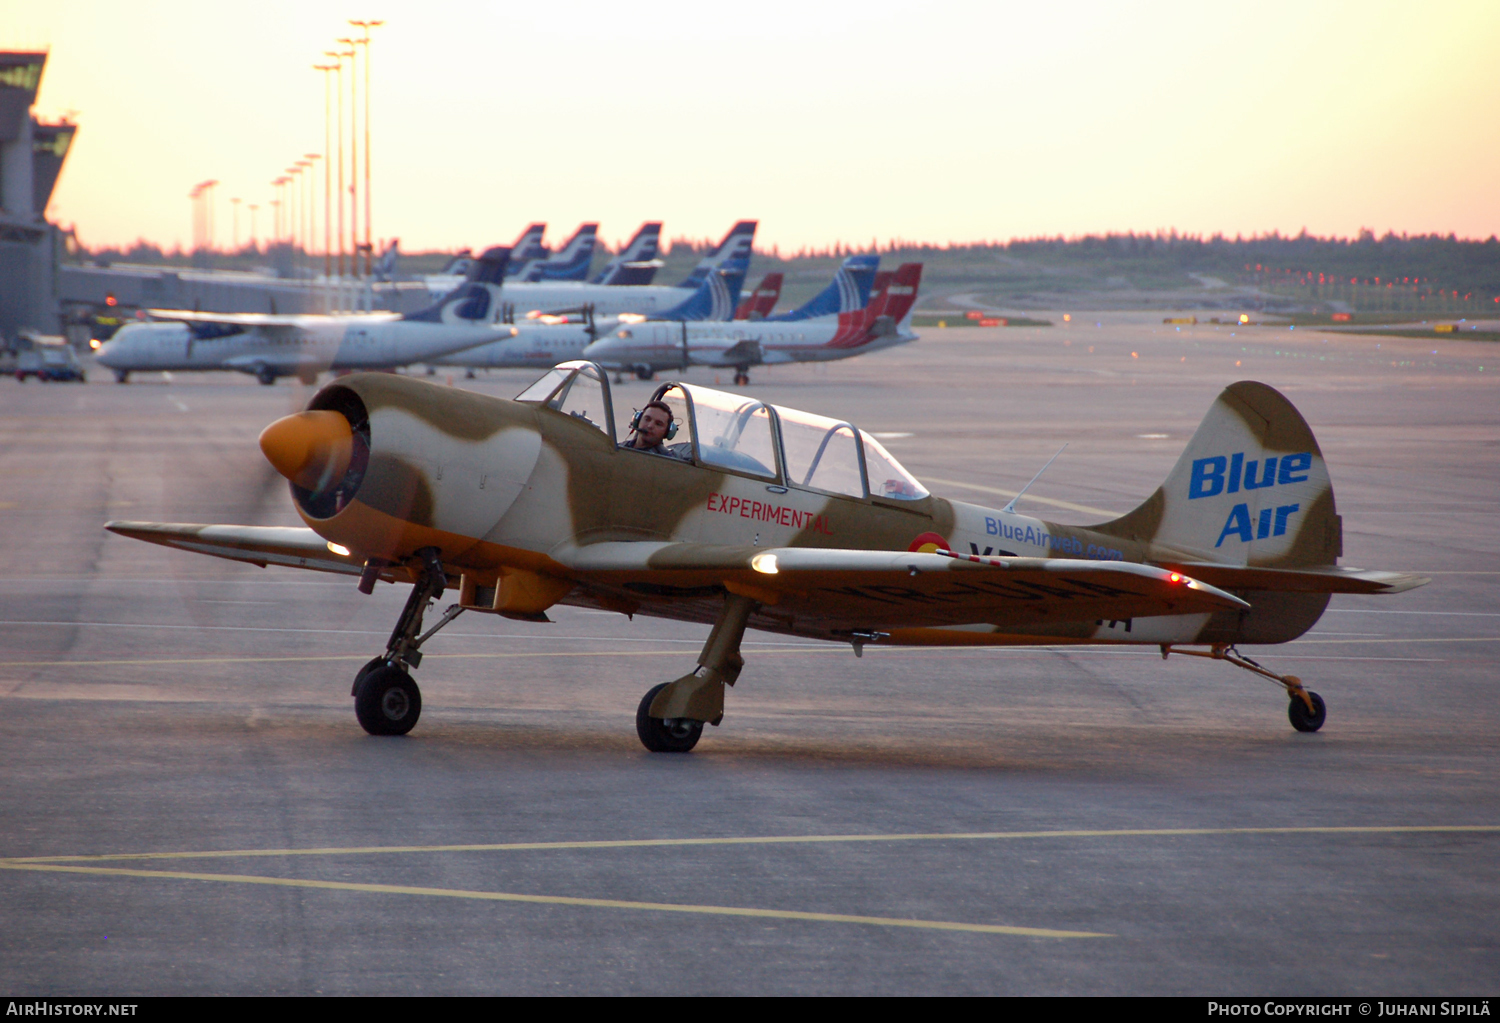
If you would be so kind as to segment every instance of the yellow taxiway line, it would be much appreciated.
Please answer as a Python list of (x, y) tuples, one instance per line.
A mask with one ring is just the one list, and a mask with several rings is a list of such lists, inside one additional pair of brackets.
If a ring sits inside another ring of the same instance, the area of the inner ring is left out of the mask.
[(80, 861), (189, 859), (554, 850), (615, 849), (929, 841), (1273, 835), (1500, 834), (1500, 825), (1371, 825), (1215, 828), (1123, 829), (828, 835), (572, 841), (410, 846), (383, 846), (171, 852), (0, 858), (0, 870), (256, 885), (375, 894), (455, 898), (486, 901), (860, 925), (1057, 939), (1115, 937), (1107, 933), (989, 924), (747, 907), (669, 903), (277, 877), (248, 874), (232, 874), (81, 865)]
[(940, 841), (990, 841), (1031, 839), (1177, 837), (1250, 835), (1333, 835), (1454, 833), (1500, 833), (1500, 825), (1373, 825), (1369, 826), (1314, 826), (1209, 828), (1069, 830), (758, 836), (564, 841), (441, 845), (332, 847), (293, 849), (256, 849), (98, 854), (0, 858), (0, 867), (106, 861), (222, 858), (529, 851), (648, 848)]
[(1044, 938), (1101, 938), (1115, 936), (1103, 933), (1014, 926), (743, 907), (647, 902), (562, 896), (530, 895), (517, 893), (273, 877), (251, 875), (141, 870), (0, 861), (0, 869), (246, 884), (356, 892), (374, 894), (443, 897), (487, 901), (724, 916), (829, 923), (841, 923)]

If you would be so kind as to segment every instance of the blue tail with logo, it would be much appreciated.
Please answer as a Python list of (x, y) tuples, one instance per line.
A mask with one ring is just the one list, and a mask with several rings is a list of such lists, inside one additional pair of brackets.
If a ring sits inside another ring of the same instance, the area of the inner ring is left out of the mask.
[(633, 237), (590, 283), (613, 286), (639, 286), (651, 284), (662, 262), (659, 258), (659, 237), (662, 226), (661, 222), (647, 222), (642, 225)]
[(404, 315), (401, 319), (420, 322), (441, 323), (461, 321), (471, 323), (492, 320), (492, 310), (496, 309), (501, 287), (505, 279), (511, 251), (509, 247), (492, 247), (471, 262), (464, 282), (439, 301), (421, 311)]
[(798, 308), (779, 315), (767, 317), (767, 321), (794, 321), (833, 316), (863, 309), (868, 305), (872, 288), (879, 264), (879, 257), (874, 255), (855, 255), (845, 259), (829, 286), (816, 296)]
[(551, 281), (585, 281), (593, 257), (598, 225), (594, 223), (584, 223), (558, 252), (546, 260), (534, 263), (521, 275), (520, 279), (528, 282)]
[(510, 248), (511, 256), (507, 271), (507, 277), (517, 278), (534, 265), (544, 261), (551, 255), (550, 250), (542, 243), (546, 227), (545, 221), (529, 224)]
[(703, 257), (694, 269), (677, 287), (698, 289), (715, 271), (722, 270), (735, 261), (743, 259), (747, 274), (753, 250), (754, 238), (758, 221), (742, 221), (735, 224), (716, 247)]

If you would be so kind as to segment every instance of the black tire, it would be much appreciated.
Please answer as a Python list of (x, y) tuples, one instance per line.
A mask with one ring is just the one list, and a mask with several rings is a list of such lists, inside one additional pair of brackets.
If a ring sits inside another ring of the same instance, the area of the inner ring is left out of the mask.
[(275, 373), (267, 368), (263, 368), (256, 373), (258, 382), (265, 386), (274, 386), (277, 378)]
[(1318, 693), (1309, 691), (1308, 695), (1316, 711), (1310, 714), (1305, 703), (1298, 696), (1293, 696), (1289, 703), (1288, 714), (1291, 724), (1297, 731), (1309, 733), (1316, 732), (1325, 724), (1327, 714), (1325, 702)]
[(643, 745), (651, 752), (670, 753), (687, 753), (693, 749), (701, 736), (704, 723), (687, 719), (676, 719), (671, 722), (649, 716), (649, 709), (656, 696), (668, 683), (662, 683), (650, 689), (643, 698), (637, 710), (636, 723), (638, 735)]
[(421, 709), (420, 692), (414, 680), (402, 669), (386, 665), (372, 670), (359, 681), (355, 698), (355, 711), (360, 724), (370, 735), (405, 735), (416, 725)]
[(387, 664), (387, 659), (383, 655), (372, 659), (364, 664), (357, 672), (351, 689), (351, 696), (357, 696), (360, 684), (369, 673)]
[(654, 369), (648, 366), (639, 366), (635, 368), (635, 373), (639, 380), (646, 381), (650, 381), (654, 379), (655, 373)]
[(124, 384), (128, 382), (129, 378), (129, 370), (115, 370), (115, 379), (118, 384)]

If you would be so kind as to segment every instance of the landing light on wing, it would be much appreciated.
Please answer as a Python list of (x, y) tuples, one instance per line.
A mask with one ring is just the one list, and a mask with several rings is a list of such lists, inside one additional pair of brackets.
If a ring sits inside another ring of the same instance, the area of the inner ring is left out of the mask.
[(751, 559), (751, 568), (763, 574), (778, 574), (777, 555), (770, 553), (763, 553), (755, 556)]
[(326, 546), (331, 552), (341, 556), (350, 556), (351, 552), (347, 547), (329, 541)]
[(623, 313), (618, 316), (619, 321), (632, 324), (644, 322), (647, 318), (645, 315), (636, 313)]

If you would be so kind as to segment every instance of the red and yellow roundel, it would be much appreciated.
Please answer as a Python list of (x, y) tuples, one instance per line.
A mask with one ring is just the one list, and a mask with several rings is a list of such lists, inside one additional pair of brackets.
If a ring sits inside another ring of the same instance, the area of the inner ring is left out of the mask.
[(949, 543), (943, 536), (932, 532), (924, 532), (913, 539), (908, 548), (909, 552), (932, 553), (939, 550), (951, 550)]

